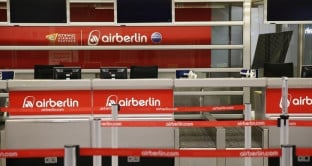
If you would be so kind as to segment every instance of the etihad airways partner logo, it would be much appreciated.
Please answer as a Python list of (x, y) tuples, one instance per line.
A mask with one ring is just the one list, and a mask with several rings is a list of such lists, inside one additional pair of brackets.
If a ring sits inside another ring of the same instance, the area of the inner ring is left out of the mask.
[[(103, 36), (99, 30), (93, 30), (89, 33), (88, 40), (88, 45), (93, 46), (99, 45), (101, 43), (136, 43), (140, 44), (149, 42), (148, 41), (148, 37), (147, 36), (137, 32), (129, 35), (123, 35), (116, 32), (117, 33), (111, 33), (103, 34)], [(153, 43), (157, 43), (161, 42), (162, 38), (162, 37), (161, 33), (157, 32), (153, 32), (150, 37), (150, 38)]]
[(44, 37), (49, 41), (53, 43), (57, 42), (58, 43), (76, 43), (77, 41), (76, 34), (64, 33), (51, 33), (53, 34), (49, 34)]
[(161, 101), (152, 97), (142, 98), (128, 97), (120, 99), (119, 98), (117, 95), (111, 95), (107, 97), (106, 102), (106, 106), (112, 106), (112, 104), (119, 104), (121, 106), (135, 106), (144, 107), (148, 106), (157, 107), (161, 106)]
[(71, 98), (67, 98), (63, 100), (58, 100), (50, 98), (46, 99), (44, 98), (40, 100), (35, 100), (37, 99), (33, 96), (26, 96), (23, 101), (22, 109), (23, 108), (62, 108), (66, 107), (68, 108), (79, 107), (79, 101)]

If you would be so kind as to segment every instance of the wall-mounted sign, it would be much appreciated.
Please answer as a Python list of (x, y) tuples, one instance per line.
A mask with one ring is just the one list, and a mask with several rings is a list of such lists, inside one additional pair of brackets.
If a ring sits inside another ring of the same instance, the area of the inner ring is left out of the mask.
[(155, 108), (150, 110), (152, 111), (156, 108), (173, 108), (173, 89), (166, 89), (162, 90), (156, 89), (158, 90), (97, 90), (92, 93), (89, 91), (70, 91), (72, 90), (64, 91), (10, 91), (9, 96), (9, 109), (10, 115), (43, 115), (82, 114), (110, 114), (112, 104), (119, 104), (121, 109), (121, 114), (123, 110), (130, 109), (139, 109), (149, 110), (149, 108)]
[(77, 46), (81, 45), (85, 46), (122, 45), (146, 45), (179, 44), (210, 44), (211, 40), (211, 27), (195, 26), (173, 26), (167, 27), (163, 26), (155, 27), (145, 27), (141, 26), (123, 27), (118, 26), (114, 27), (72, 27), (20, 27), (0, 27), (0, 45), (47, 45), (72, 45)]

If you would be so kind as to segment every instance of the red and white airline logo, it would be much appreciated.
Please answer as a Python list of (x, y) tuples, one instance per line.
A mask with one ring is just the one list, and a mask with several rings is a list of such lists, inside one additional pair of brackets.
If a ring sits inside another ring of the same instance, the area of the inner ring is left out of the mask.
[(79, 106), (79, 101), (71, 98), (67, 98), (63, 100), (56, 99), (50, 98), (45, 98), (38, 100), (33, 96), (26, 96), (23, 101), (22, 109), (23, 108), (66, 108), (64, 107), (71, 108), (78, 108)]
[(88, 45), (93, 46), (97, 45), (99, 44), (100, 36), (100, 31), (98, 30), (94, 30), (89, 33), (88, 41)]
[(121, 106), (128, 106), (133, 107), (131, 106), (140, 107), (147, 107), (145, 106), (152, 107), (160, 107), (161, 105), (161, 100), (153, 97), (138, 98), (132, 97), (128, 97), (120, 99), (119, 98), (117, 95), (111, 95), (107, 97), (106, 102), (106, 106), (112, 106), (112, 104), (119, 104)]
[[(286, 101), (286, 104), (287, 102), (286, 107), (289, 107), (292, 100), (292, 97), (289, 93)], [(279, 105), (280, 108), (283, 108), (283, 97), (281, 97)]]
[[(287, 104), (286, 105), (288, 108), (288, 112), (291, 113), (298, 113), (298, 114), (302, 113), (307, 114), (311, 114), (312, 112), (312, 89), (289, 89), (288, 92)], [(266, 92), (266, 113), (281, 113), (282, 103), (281, 89), (267, 89)]]
[(119, 32), (114, 33), (100, 34), (102, 33), (98, 30), (92, 30), (89, 34), (88, 41), (88, 45), (89, 45), (93, 46), (100, 45), (100, 43), (120, 43), (118, 44), (125, 43), (146, 43), (148, 42), (148, 38), (147, 35), (146, 35), (139, 33), (136, 32), (132, 34), (126, 35), (118, 33)]
[(15, 114), (21, 115), (25, 113), (25, 115), (41, 115), (41, 113), (45, 113), (49, 112), (49, 114), (57, 113), (58, 114), (87, 114), (91, 113), (91, 100), (92, 98), (90, 92), (85, 90), (79, 91), (80, 90), (76, 91), (11, 91), (9, 94), (10, 101), (9, 106), (12, 110), (16, 110), (11, 112), (12, 115), (18, 112), (20, 112)]
[(95, 109), (96, 110), (107, 110), (107, 107), (109, 107), (113, 104), (117, 104), (121, 106), (121, 110), (126, 107), (129, 108), (144, 108), (167, 107), (172, 107), (173, 105), (173, 93), (172, 89), (167, 89), (163, 90), (102, 90), (94, 91), (93, 96), (93, 101)]

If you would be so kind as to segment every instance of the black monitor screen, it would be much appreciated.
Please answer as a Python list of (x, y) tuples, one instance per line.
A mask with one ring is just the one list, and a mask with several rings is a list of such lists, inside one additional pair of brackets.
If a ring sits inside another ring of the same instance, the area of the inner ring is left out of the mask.
[(150, 23), (167, 22), (171, 22), (172, 20), (172, 0), (117, 0), (117, 22), (120, 23)]
[(10, 0), (10, 19), (11, 23), (66, 23), (67, 21), (67, 4), (66, 0)]
[(63, 67), (63, 65), (34, 65), (34, 79), (51, 79), (55, 78), (53, 76), (53, 68), (56, 67)]
[(54, 67), (53, 70), (54, 72), (53, 73), (54, 79), (81, 79), (81, 67)]
[(100, 78), (103, 79), (127, 79), (127, 67), (101, 67), (100, 70)]
[(158, 78), (158, 66), (131, 66), (130, 69), (130, 78)]
[(297, 0), (299, 1), (293, 0), (267, 0), (266, 5), (266, 14), (267, 12), (266, 20), (273, 23), (275, 22), (282, 21), (290, 23), (292, 22), (299, 21), (312, 21), (312, 11), (311, 13), (312, 1), (310, 0)]
[(312, 78), (312, 65), (304, 65), (303, 67), (302, 65), (301, 76), (301, 77), (306, 78)]
[(287, 53), (292, 35), (292, 31), (286, 31), (284, 32), (271, 33), (261, 34), (259, 35), (257, 43), (253, 62), (252, 67), (253, 69), (262, 68), (263, 68), (264, 63), (284, 63)]
[(264, 77), (293, 77), (293, 63), (264, 63), (263, 74)]

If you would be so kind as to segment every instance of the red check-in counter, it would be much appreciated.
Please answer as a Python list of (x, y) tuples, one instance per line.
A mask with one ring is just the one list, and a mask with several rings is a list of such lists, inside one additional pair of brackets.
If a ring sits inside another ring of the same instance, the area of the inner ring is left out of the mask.
[(15, 149), (26, 148), (49, 148), (62, 147), (66, 144), (78, 144), (82, 146), (90, 146), (90, 136), (89, 132), (90, 126), (90, 116), (84, 112), (82, 113), (79, 112), (80, 108), (86, 109), (87, 107), (91, 106), (91, 80), (8, 80), (9, 100), (9, 107), (12, 112), (9, 112), (10, 115), (6, 121), (5, 130), (5, 137), (4, 144), (5, 148), (11, 148)]
[[(125, 80), (121, 79), (120, 80), (104, 79), (92, 79), (93, 97), (93, 107), (96, 114), (95, 116), (106, 117), (102, 114), (109, 114), (110, 110), (105, 112), (105, 107), (108, 107), (112, 104), (119, 104), (121, 109), (118, 118), (124, 119), (125, 118), (133, 118), (145, 120), (152, 118), (155, 119), (166, 120), (173, 120), (173, 113), (163, 113), (159, 112), (149, 113), (141, 113), (137, 110), (153, 110), (153, 112), (155, 108), (160, 108), (173, 107), (174, 102), (173, 95), (173, 79), (129, 79)], [(131, 110), (136, 111), (135, 113), (132, 113)]]
[[(131, 113), (131, 110), (154, 110), (155, 107), (173, 107), (173, 79), (129, 79), (125, 80), (97, 79), (92, 79), (93, 95), (93, 100), (95, 116), (100, 118), (103, 120), (110, 120), (112, 116), (105, 111), (105, 107), (109, 106), (112, 104), (120, 104), (120, 110), (117, 117), (118, 120), (130, 120), (149, 121), (153, 120), (160, 121), (169, 121), (174, 119), (174, 115), (171, 113), (140, 113), (139, 111), (135, 113)], [(178, 131), (174, 128), (152, 127), (119, 127), (117, 133), (118, 137), (117, 146), (123, 148), (171, 148), (173, 149), (178, 147)], [(150, 158), (142, 158), (135, 164), (142, 164), (153, 165), (157, 164), (164, 165), (174, 165), (174, 158), (158, 158), (154, 159)], [(111, 128), (102, 128), (102, 136), (103, 140), (102, 145), (104, 147), (112, 147), (112, 134), (113, 132)], [(129, 158), (120, 158), (120, 163), (128, 163)]]
[[(123, 80), (104, 80), (99, 79), (89, 80), (12, 80), (8, 81), (8, 86), (10, 102), (9, 105), (10, 115), (6, 121), (6, 125), (3, 134), (3, 148), (12, 149), (55, 148), (62, 148), (67, 144), (76, 144), (82, 147), (92, 147), (92, 120), (100, 118), (102, 120), (112, 120), (111, 110), (107, 109), (111, 104), (116, 103), (121, 105), (120, 113), (117, 118), (123, 120), (173, 120), (173, 114), (140, 114), (136, 113), (122, 114), (123, 107), (128, 107), (132, 109), (143, 107), (173, 107), (173, 79)], [(118, 147), (133, 148), (176, 148), (176, 143), (175, 128), (165, 128), (161, 127), (157, 128), (144, 127), (124, 128), (118, 128), (117, 141)], [(112, 129), (104, 126), (101, 130), (101, 147), (112, 147)], [(7, 165), (10, 166), (26, 163), (34, 165), (40, 161), (44, 162), (44, 159), (39, 159), (35, 161), (29, 161), (29, 159), (7, 159)], [(174, 165), (174, 158), (158, 160), (143, 158), (139, 161), (149, 163), (158, 163), (162, 165)], [(128, 163), (128, 157), (120, 158), (120, 163)], [(89, 158), (84, 161), (91, 165), (93, 160)], [(104, 157), (103, 162), (107, 164), (111, 161)], [(62, 165), (62, 159), (60, 159), (58, 164)]]
[[(312, 108), (311, 110), (312, 102), (312, 78), (288, 78), (287, 82), (288, 88), (287, 103), (288, 101), (288, 108), (287, 108), (290, 121), (291, 120), (305, 120), (309, 121), (312, 120)], [(274, 120), (279, 118), (282, 113), (281, 103), (282, 95), (282, 86), (283, 82), (281, 78), (267, 78), (266, 87), (261, 91), (254, 91), (255, 103), (255, 119), (267, 119)], [(289, 126), (289, 144), (294, 145), (298, 148), (311, 148), (312, 146), (311, 142), (312, 134), (310, 127)], [(262, 128), (269, 131), (266, 139), (266, 143), (269, 148), (276, 148), (281, 146), (280, 132), (281, 128), (276, 126), (277, 127), (264, 127)], [(294, 159), (300, 164), (307, 165), (311, 165), (311, 156), (297, 156), (299, 157)], [(270, 158), (268, 162), (269, 166), (278, 164), (280, 158)]]
[[(312, 78), (288, 78), (288, 102), (290, 102), (288, 109), (288, 114), (289, 112), (290, 119), (299, 120), (312, 120), (312, 112), (311, 105), (310, 101), (312, 97)], [(264, 113), (267, 119), (274, 119), (278, 118), (282, 111), (280, 106), (281, 96), (281, 91), (282, 79), (278, 78), (271, 78), (267, 80), (267, 85), (265, 93), (265, 113)], [(290, 127), (290, 132), (289, 130), (290, 136), (290, 143), (299, 147), (312, 147), (311, 140), (312, 136), (312, 132), (309, 128), (305, 127)], [(273, 127), (271, 129), (270, 127), (269, 144), (270, 147), (279, 147), (280, 145), (279, 128)]]

